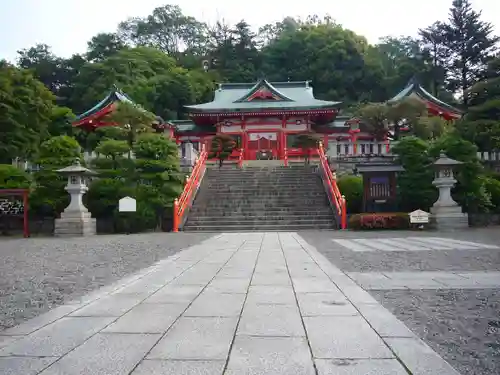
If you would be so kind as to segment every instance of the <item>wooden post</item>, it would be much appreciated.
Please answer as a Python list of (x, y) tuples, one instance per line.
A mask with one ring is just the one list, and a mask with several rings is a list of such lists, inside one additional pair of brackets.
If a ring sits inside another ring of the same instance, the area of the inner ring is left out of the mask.
[(29, 237), (30, 236), (29, 229), (29, 217), (28, 213), (29, 209), (28, 195), (28, 191), (27, 190), (23, 192), (23, 204), (24, 208), (23, 221), (23, 234), (25, 238)]
[(179, 202), (177, 198), (174, 200), (173, 209), (173, 225), (172, 232), (178, 232), (179, 224), (179, 218), (178, 214), (179, 206)]

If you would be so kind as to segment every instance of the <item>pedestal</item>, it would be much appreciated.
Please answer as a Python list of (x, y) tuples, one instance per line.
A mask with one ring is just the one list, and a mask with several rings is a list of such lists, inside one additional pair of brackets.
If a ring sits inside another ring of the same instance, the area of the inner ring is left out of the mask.
[(92, 218), (90, 212), (62, 212), (61, 217), (55, 220), (55, 228), (54, 235), (58, 237), (62, 237), (91, 236), (96, 234), (96, 219)]
[(468, 228), (468, 214), (462, 212), (462, 208), (455, 202), (451, 196), (451, 188), (455, 185), (456, 181), (450, 173), (450, 176), (440, 177), (436, 178), (433, 182), (433, 185), (437, 187), (439, 191), (439, 195), (438, 199), (431, 208), (430, 211), (432, 214), (431, 225), (437, 229), (452, 230), (458, 230)]
[(440, 230), (459, 230), (464, 229), (469, 227), (468, 213), (463, 213), (460, 206), (433, 206), (430, 210), (432, 215), (431, 222), (432, 226)]

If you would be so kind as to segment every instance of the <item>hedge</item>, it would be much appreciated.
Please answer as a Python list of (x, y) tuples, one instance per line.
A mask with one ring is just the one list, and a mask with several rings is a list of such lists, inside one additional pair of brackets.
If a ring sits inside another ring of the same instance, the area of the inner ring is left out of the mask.
[(369, 230), (392, 229), (390, 230), (399, 229), (406, 229), (410, 228), (409, 213), (399, 212), (394, 213), (368, 213), (358, 214), (350, 216), (348, 224), (348, 229), (359, 230)]

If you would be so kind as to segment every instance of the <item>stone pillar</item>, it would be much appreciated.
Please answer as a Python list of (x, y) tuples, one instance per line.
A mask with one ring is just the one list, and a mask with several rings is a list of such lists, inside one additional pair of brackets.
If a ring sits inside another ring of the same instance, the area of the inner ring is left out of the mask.
[(433, 180), (433, 184), (439, 191), (439, 195), (438, 199), (433, 205), (430, 210), (432, 214), (432, 222), (437, 229), (462, 229), (468, 227), (468, 214), (462, 212), (462, 208), (455, 202), (451, 196), (451, 190), (457, 182), (454, 177), (453, 172), (453, 167), (463, 163), (449, 158), (442, 152), (439, 159), (434, 164), (436, 170), (435, 179)]
[(82, 197), (88, 190), (87, 182), (88, 176), (96, 173), (80, 165), (79, 160), (75, 165), (58, 170), (57, 172), (68, 177), (68, 181), (65, 189), (70, 195), (70, 203), (62, 213), (60, 218), (56, 219), (55, 224), (55, 236), (62, 237), (87, 236), (96, 234), (96, 224), (95, 219), (91, 218), (91, 214), (84, 205), (82, 201)]

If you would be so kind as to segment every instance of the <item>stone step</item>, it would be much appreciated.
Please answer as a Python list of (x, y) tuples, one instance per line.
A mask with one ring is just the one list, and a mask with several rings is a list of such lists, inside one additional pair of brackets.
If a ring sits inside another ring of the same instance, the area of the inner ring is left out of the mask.
[(311, 230), (333, 230), (337, 228), (334, 223), (330, 224), (301, 224), (279, 225), (249, 225), (251, 226), (243, 225), (216, 225), (218, 224), (199, 226), (191, 226), (187, 225), (182, 229), (185, 231), (210, 232), (242, 232), (265, 231), (269, 232), (276, 231), (288, 231)]
[(214, 218), (210, 221), (205, 220), (201, 220), (197, 218), (189, 219), (187, 222), (188, 225), (193, 226), (220, 225), (281, 225), (310, 224), (327, 225), (331, 224), (335, 221), (331, 218), (319, 219), (308, 217), (289, 219), (290, 218), (282, 219), (270, 219), (266, 217), (259, 218), (253, 217), (255, 219), (250, 219), (246, 218), (238, 220), (229, 217), (226, 219)]
[(208, 180), (215, 181), (231, 181), (235, 180), (240, 181), (238, 180), (257, 181), (286, 181), (303, 180), (307, 180), (311, 178), (320, 178), (320, 176), (313, 174), (306, 174), (308, 175), (288, 176), (278, 176), (274, 175), (270, 176), (243, 175), (225, 176), (206, 176)]
[(232, 198), (237, 198), (254, 197), (256, 196), (268, 199), (287, 197), (299, 198), (302, 197), (324, 197), (325, 193), (316, 191), (304, 190), (290, 191), (292, 190), (280, 191), (259, 190), (243, 189), (208, 189), (207, 192), (209, 192), (211, 197), (219, 197), (223, 198), (230, 194)]
[(317, 208), (313, 207), (299, 208), (295, 207), (280, 209), (274, 207), (270, 209), (262, 209), (256, 210), (245, 206), (237, 208), (232, 207), (230, 210), (213, 208), (208, 213), (205, 208), (201, 209), (198, 207), (193, 207), (190, 211), (190, 217), (204, 216), (208, 216), (210, 215), (220, 217), (236, 215), (241, 216), (261, 216), (259, 217), (270, 216), (295, 215), (299, 216), (302, 215), (322, 215), (331, 217), (332, 213), (331, 209), (328, 207), (323, 207)]
[(204, 202), (202, 201), (194, 203), (201, 209), (209, 210), (217, 208), (224, 209), (231, 209), (236, 210), (241, 207), (246, 207), (252, 210), (257, 211), (262, 211), (266, 209), (278, 207), (303, 208), (303, 209), (312, 208), (315, 206), (322, 206), (327, 204), (328, 202), (325, 197), (325, 201), (302, 201), (298, 202), (290, 201), (286, 202), (266, 201), (239, 201), (229, 200), (222, 202), (216, 202), (210, 201)]

